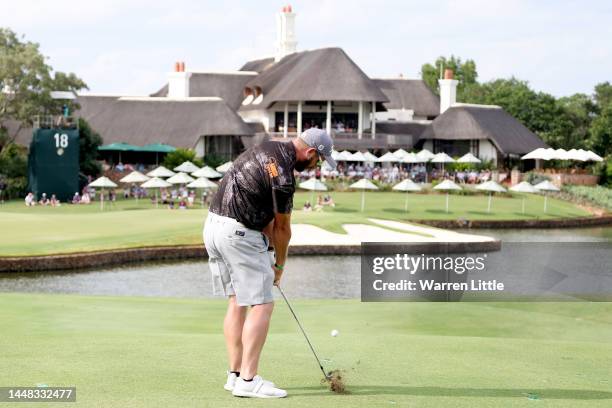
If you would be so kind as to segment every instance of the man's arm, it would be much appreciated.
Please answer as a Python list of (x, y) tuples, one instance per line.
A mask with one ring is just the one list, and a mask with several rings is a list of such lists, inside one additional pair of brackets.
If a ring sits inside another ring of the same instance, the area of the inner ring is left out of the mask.
[(283, 271), (282, 269), (286, 262), (288, 245), (291, 237), (291, 228), (290, 221), (291, 213), (275, 213), (275, 216), (272, 231), (272, 239), (274, 246), (276, 259), (275, 263), (280, 266), (280, 268), (274, 267), (275, 275), (274, 285), (278, 285)]

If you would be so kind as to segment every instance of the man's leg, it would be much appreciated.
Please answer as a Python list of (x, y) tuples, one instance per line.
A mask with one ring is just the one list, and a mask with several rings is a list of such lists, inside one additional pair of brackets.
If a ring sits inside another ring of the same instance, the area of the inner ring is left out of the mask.
[(238, 306), (236, 303), (236, 298), (233, 294), (229, 299), (228, 307), (224, 321), (224, 331), (229, 363), (229, 370), (232, 371), (239, 372), (241, 368), (243, 351), (242, 336), (247, 310), (247, 306)]
[(257, 374), (259, 358), (266, 339), (272, 312), (275, 304), (272, 302), (253, 306), (249, 312), (242, 331), (242, 342), (243, 348), (242, 363), (240, 371), (240, 377), (244, 379), (251, 379)]

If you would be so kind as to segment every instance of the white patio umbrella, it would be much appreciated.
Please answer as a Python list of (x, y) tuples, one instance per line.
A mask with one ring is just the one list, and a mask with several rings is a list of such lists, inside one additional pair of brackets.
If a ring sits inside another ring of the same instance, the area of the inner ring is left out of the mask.
[[(538, 191), (560, 191), (560, 189), (550, 182), (551, 181), (546, 180), (541, 182), (534, 186)], [(545, 199), (544, 202), (544, 213), (548, 212), (547, 211), (547, 196), (548, 195), (544, 194)]]
[(457, 162), (462, 163), (481, 163), (481, 160), (473, 155), (471, 152), (469, 152), (457, 159)]
[(151, 178), (137, 171), (132, 171), (132, 172), (120, 179), (119, 181), (123, 183), (141, 183), (149, 180)]
[(446, 211), (448, 214), (449, 210), (449, 195), (448, 191), (453, 190), (462, 190), (462, 188), (451, 180), (446, 179), (442, 182), (434, 187), (434, 190), (439, 190), (446, 191)]
[(174, 171), (177, 172), (192, 173), (200, 169), (200, 168), (191, 162), (189, 161), (185, 161), (185, 162), (178, 166), (174, 168)]
[(551, 159), (553, 155), (554, 149), (553, 149), (538, 148), (534, 150), (521, 157), (521, 160), (536, 159), (545, 160), (549, 160)]
[(90, 183), (89, 186), (92, 187), (97, 188), (101, 188), (100, 201), (101, 206), (101, 210), (103, 210), (104, 206), (104, 189), (107, 188), (116, 188), (117, 186), (118, 185), (108, 178), (104, 176), (103, 176)]
[(223, 176), (223, 175), (212, 168), (208, 166), (206, 166), (202, 168), (192, 173), (191, 172), (192, 176), (199, 178), (201, 177), (205, 177), (209, 179), (214, 178), (219, 178)]
[[(197, 179), (188, 184), (187, 185), (188, 188), (201, 189), (206, 190), (216, 188), (218, 187), (217, 184), (211, 181), (204, 177), (201, 177)], [(205, 206), (204, 205), (204, 200), (202, 196), (201, 197), (201, 207)]]
[(487, 211), (489, 214), (491, 211), (492, 197), (492, 193), (495, 192), (506, 192), (507, 190), (502, 186), (501, 185), (494, 181), (490, 180), (490, 181), (485, 182), (476, 186), (476, 190), (488, 191), (489, 193)]
[(331, 155), (332, 159), (333, 159), (337, 161), (340, 154), (339, 152), (333, 149)]
[(231, 161), (227, 161), (229, 162), (224, 163), (217, 167), (216, 166), (216, 171), (221, 173), (225, 173), (229, 171), (232, 167), (233, 166), (233, 162)]
[[(415, 183), (410, 179), (406, 179), (401, 182), (395, 185), (392, 189), (396, 191), (412, 192), (421, 191), (422, 188), (417, 184)], [(409, 210), (408, 209), (408, 194), (406, 194), (405, 203), (405, 211)]]
[(422, 161), (418, 158), (417, 154), (410, 152), (411, 153), (407, 153), (401, 160), (402, 163), (419, 163)]
[(363, 213), (365, 206), (365, 190), (378, 190), (379, 188), (369, 180), (364, 178), (350, 185), (349, 188), (362, 190), (361, 210)]
[(586, 161), (586, 156), (584, 155), (576, 149), (572, 149), (568, 151), (567, 152), (568, 158), (569, 160), (580, 161)]
[(444, 152), (440, 152), (442, 153), (437, 153), (431, 160), (432, 163), (442, 163), (442, 169), (444, 172), (444, 163), (448, 163), (455, 162), (455, 160)]
[[(151, 178), (137, 171), (132, 171), (131, 173), (127, 175), (120, 179), (120, 182), (125, 183), (142, 183), (150, 179)], [(136, 196), (136, 201), (138, 204), (138, 193)]]
[[(427, 149), (423, 149), (418, 153), (416, 155), (417, 158), (419, 163), (426, 163), (430, 161), (435, 155), (428, 150)], [(425, 183), (429, 182), (428, 181), (428, 175), (426, 170), (425, 175)]]
[(364, 152), (363, 155), (367, 162), (376, 162), (378, 161), (378, 157), (368, 151)]
[(217, 184), (211, 181), (204, 177), (201, 177), (197, 179), (186, 185), (186, 187), (190, 188), (203, 189), (218, 188)]
[(173, 184), (187, 184), (193, 182), (195, 179), (183, 172), (180, 172), (167, 179), (167, 182)]
[(571, 155), (564, 149), (560, 148), (555, 150), (552, 156), (553, 159), (562, 160), (571, 160)]
[(599, 162), (603, 161), (603, 158), (594, 152), (589, 150), (590, 151), (586, 151), (586, 154), (587, 160), (591, 161), (595, 161)]
[(419, 162), (427, 162), (432, 159), (435, 155), (428, 150), (427, 149), (423, 149), (418, 153), (417, 154), (418, 159), (422, 161)]
[(338, 158), (335, 160), (340, 161), (350, 161), (352, 158), (352, 153), (346, 150), (344, 150), (338, 154)]
[[(510, 190), (514, 192), (527, 193), (537, 193), (538, 191), (533, 185), (526, 181), (523, 181), (514, 186), (510, 187)], [(525, 214), (525, 198), (523, 195), (522, 200), (522, 213)]]
[(326, 185), (315, 177), (312, 177), (305, 182), (299, 183), (298, 187), (307, 190), (311, 191), (311, 201), (310, 199), (311, 204), (313, 204), (314, 196), (314, 192), (317, 191), (327, 191), (328, 189)]
[(158, 193), (157, 195), (158, 189), (170, 187), (172, 186), (172, 184), (158, 177), (154, 177), (142, 184), (141, 185), (142, 188), (146, 188), (147, 189), (151, 188), (156, 189), (155, 192), (155, 198), (156, 208), (158, 208)]
[(393, 152), (393, 154), (400, 162), (408, 153), (408, 152), (401, 148)]
[(366, 159), (363, 154), (362, 152), (358, 151), (352, 154), (351, 153), (351, 158), (346, 160), (349, 161), (362, 162), (366, 161)]
[(164, 178), (171, 177), (175, 174), (174, 172), (168, 169), (163, 166), (160, 166), (146, 174), (148, 175), (146, 176), (153, 177)]
[(378, 158), (378, 162), (397, 162), (401, 161), (401, 159), (397, 157), (392, 153), (391, 152), (387, 152), (380, 157)]

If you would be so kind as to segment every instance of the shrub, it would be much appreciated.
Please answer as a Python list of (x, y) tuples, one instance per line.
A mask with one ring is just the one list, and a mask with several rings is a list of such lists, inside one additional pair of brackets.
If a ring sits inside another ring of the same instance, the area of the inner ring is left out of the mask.
[(167, 154), (164, 160), (163, 165), (167, 168), (171, 170), (180, 165), (186, 161), (190, 161), (197, 166), (202, 167), (203, 165), (202, 160), (196, 159), (194, 150), (182, 148), (177, 148), (176, 150)]
[(566, 185), (561, 188), (564, 193), (569, 194), (573, 198), (579, 200), (586, 200), (598, 206), (612, 210), (612, 189), (605, 187), (599, 186)]
[(12, 143), (5, 148), (0, 157), (0, 183), (6, 186), (2, 197), (6, 199), (21, 197), (25, 196), (27, 185), (27, 149), (28, 148)]
[(215, 168), (223, 164), (227, 161), (226, 159), (220, 156), (218, 156), (214, 154), (209, 154), (204, 157), (204, 163), (209, 166), (213, 168)]
[(612, 155), (609, 155), (601, 162), (596, 163), (593, 167), (593, 171), (595, 175), (599, 176), (599, 184), (603, 186), (612, 186)]
[(533, 185), (534, 185), (547, 180), (550, 181), (550, 178), (542, 174), (540, 174), (533, 172), (528, 172), (526, 177), (526, 181)]

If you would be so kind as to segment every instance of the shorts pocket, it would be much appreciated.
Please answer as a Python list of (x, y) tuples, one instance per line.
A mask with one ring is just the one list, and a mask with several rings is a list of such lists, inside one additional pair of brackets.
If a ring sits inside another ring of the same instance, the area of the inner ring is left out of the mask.
[(232, 235), (228, 236), (228, 242), (233, 246), (238, 248), (242, 248), (259, 252), (266, 252), (268, 247), (267, 243), (267, 239), (261, 232), (253, 230), (246, 229), (243, 227), (235, 227)]
[(219, 295), (224, 295), (228, 296), (233, 294), (230, 289), (231, 285), (231, 278), (227, 266), (218, 258), (210, 258), (209, 261), (209, 266), (211, 273), (212, 277), (213, 293)]

